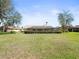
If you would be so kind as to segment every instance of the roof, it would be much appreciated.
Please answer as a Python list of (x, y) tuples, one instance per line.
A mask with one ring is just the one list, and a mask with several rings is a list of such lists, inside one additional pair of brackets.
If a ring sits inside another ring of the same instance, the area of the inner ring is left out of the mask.
[(51, 26), (32, 26), (28, 28), (37, 29), (50, 29), (54, 27)]
[(8, 30), (9, 29), (19, 30), (21, 28), (14, 26), (8, 26)]
[(76, 25), (75, 28), (79, 28), (79, 25)]
[(70, 28), (79, 28), (79, 25), (75, 25), (77, 26), (70, 26)]

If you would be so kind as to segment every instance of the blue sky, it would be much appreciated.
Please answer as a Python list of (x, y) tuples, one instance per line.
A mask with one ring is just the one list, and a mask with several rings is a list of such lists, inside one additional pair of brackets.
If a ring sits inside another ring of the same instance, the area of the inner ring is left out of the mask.
[(57, 17), (57, 14), (63, 10), (71, 10), (69, 11), (73, 14), (74, 20), (75, 21), (71, 24), (76, 25), (78, 25), (79, 23), (79, 0), (13, 0), (13, 3), (17, 11), (19, 11), (22, 15), (22, 26), (26, 26), (41, 25), (45, 25), (45, 22), (48, 21), (48, 25), (51, 26), (58, 26), (59, 25)]

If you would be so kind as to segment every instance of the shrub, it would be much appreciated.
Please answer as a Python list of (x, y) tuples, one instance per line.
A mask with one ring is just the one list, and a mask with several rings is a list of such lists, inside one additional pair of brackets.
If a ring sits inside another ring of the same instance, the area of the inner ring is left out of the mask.
[(12, 34), (13, 34), (17, 33), (14, 31), (9, 32)]
[(9, 34), (13, 34), (17, 33), (12, 31), (10, 32), (0, 32), (0, 35)]

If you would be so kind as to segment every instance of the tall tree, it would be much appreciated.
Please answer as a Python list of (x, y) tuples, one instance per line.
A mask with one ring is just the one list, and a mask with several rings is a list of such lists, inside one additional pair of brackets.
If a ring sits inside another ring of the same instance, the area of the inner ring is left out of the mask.
[[(9, 9), (11, 5), (11, 0), (0, 0), (0, 24), (1, 24), (5, 25), (3, 24), (5, 20), (6, 22), (7, 16), (6, 12), (9, 10)], [(5, 28), (3, 25), (3, 32)]]
[(9, 11), (9, 15), (6, 17), (8, 17), (6, 21), (4, 23), (5, 28), (6, 26), (5, 31), (7, 31), (8, 26), (13, 26), (21, 24), (21, 19), (22, 17), (20, 13), (16, 11), (11, 10), (11, 14)]
[(5, 14), (9, 9), (11, 5), (11, 1), (9, 0), (0, 0), (0, 18), (1, 22), (5, 17), (6, 19), (6, 14)]
[(8, 15), (7, 14), (7, 18), (6, 22), (3, 22), (9, 26), (13, 26), (17, 25), (21, 23), (21, 19), (22, 17), (20, 13), (18, 12), (12, 7), (7, 13)]
[(0, 0), (0, 20), (3, 25), (3, 31), (6, 31), (6, 27), (10, 26), (8, 25), (13, 25), (11, 26), (18, 24), (20, 24), (21, 20), (21, 16), (19, 12), (16, 11), (12, 4), (12, 0)]
[(68, 28), (71, 24), (74, 19), (72, 14), (68, 11), (63, 11), (63, 12), (58, 14), (58, 19), (60, 24), (62, 28), (62, 30), (63, 32), (68, 31)]

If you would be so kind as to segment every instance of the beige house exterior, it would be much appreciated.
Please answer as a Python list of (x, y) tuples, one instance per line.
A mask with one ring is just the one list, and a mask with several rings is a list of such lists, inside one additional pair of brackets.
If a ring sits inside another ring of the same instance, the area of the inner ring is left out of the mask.
[(14, 31), (15, 32), (20, 32), (22, 30), (18, 27), (12, 26), (8, 26), (7, 31), (8, 32)]

